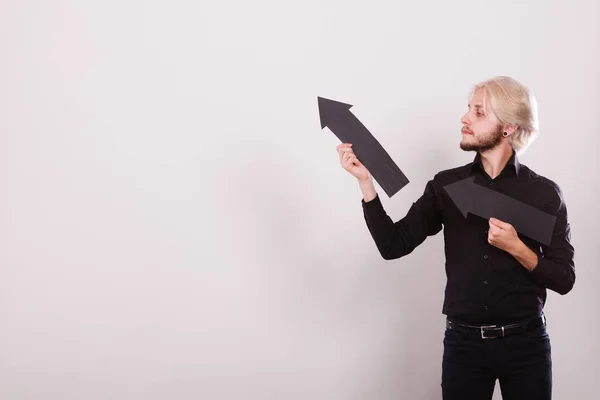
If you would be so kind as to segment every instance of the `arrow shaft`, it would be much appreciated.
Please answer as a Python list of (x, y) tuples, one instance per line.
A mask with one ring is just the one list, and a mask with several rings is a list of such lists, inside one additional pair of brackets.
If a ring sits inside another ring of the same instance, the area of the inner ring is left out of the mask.
[(405, 175), (395, 163), (387, 152), (362, 123), (349, 111), (329, 121), (328, 126), (331, 131), (344, 143), (352, 143), (354, 152), (359, 160), (362, 162), (382, 188), (390, 197), (406, 185), (409, 181)]
[[(511, 224), (520, 233), (544, 243), (550, 243), (555, 221), (555, 217), (540, 210), (534, 207), (519, 201), (511, 197), (479, 185), (475, 185), (476, 191), (475, 197), (480, 201), (473, 202), (470, 206), (469, 212), (484, 218), (488, 219), (492, 217)], [(498, 205), (493, 208), (493, 213), (489, 211), (490, 207), (486, 207), (484, 203)]]
[(351, 112), (347, 110), (347, 112), (329, 120), (328, 125), (329, 129), (343, 142), (352, 142), (356, 147), (367, 148), (379, 144), (360, 120)]

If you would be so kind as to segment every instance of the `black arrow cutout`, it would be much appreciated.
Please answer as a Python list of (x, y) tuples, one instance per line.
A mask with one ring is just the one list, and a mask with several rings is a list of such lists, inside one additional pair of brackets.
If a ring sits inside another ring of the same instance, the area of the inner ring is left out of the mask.
[(318, 97), (318, 104), (320, 117), (321, 129), (327, 127), (344, 143), (353, 143), (352, 148), (358, 159), (362, 162), (390, 198), (410, 182), (385, 150), (369, 131), (349, 110), (351, 105), (320, 97)]
[(551, 243), (556, 217), (506, 195), (474, 183), (474, 176), (443, 187), (466, 219), (469, 213), (488, 219), (492, 217), (511, 224), (517, 232), (546, 245)]

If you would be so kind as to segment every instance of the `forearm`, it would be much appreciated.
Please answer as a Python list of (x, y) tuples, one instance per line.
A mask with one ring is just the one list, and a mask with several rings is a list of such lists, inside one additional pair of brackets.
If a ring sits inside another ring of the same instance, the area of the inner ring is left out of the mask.
[(560, 262), (539, 256), (528, 248), (521, 240), (510, 253), (511, 253), (520, 264), (530, 272), (533, 279), (539, 284), (560, 294), (567, 294), (573, 287), (575, 279), (573, 266), (568, 263)]
[(405, 217), (396, 222), (391, 219), (384, 209), (371, 180), (360, 181), (363, 198), (362, 202), (364, 217), (370, 232), (380, 252), (384, 259), (395, 259), (409, 254), (429, 236), (438, 233), (442, 228), (440, 211), (437, 205), (437, 199), (433, 187), (433, 182), (429, 182), (423, 194), (410, 208)]
[(536, 267), (538, 263), (538, 256), (528, 247), (521, 241), (520, 241), (515, 245), (514, 249), (510, 252), (513, 257), (525, 268), (530, 271), (533, 271)]
[(359, 185), (362, 192), (364, 201), (368, 202), (372, 200), (376, 197), (377, 194), (371, 177), (369, 176), (367, 179), (363, 180), (359, 180)]
[(380, 198), (372, 193), (368, 183), (364, 183), (365, 186), (361, 185), (364, 197), (362, 202), (365, 221), (375, 243), (380, 253), (384, 259), (392, 259), (401, 257), (405, 254), (402, 235), (397, 229), (396, 225), (383, 208)]

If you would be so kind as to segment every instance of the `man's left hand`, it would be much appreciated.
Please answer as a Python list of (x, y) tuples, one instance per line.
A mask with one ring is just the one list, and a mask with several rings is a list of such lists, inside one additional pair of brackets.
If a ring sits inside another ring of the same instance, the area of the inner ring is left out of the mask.
[(489, 223), (488, 242), (492, 245), (511, 254), (518, 248), (521, 241), (512, 225), (494, 218), (490, 218)]

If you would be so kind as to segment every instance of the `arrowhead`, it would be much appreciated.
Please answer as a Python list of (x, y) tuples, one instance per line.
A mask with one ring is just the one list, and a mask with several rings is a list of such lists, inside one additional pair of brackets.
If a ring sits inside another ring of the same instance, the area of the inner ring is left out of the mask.
[(472, 205), (476, 198), (474, 189), (478, 186), (474, 182), (474, 176), (466, 179), (458, 181), (449, 185), (444, 186), (444, 188), (457, 207), (461, 212), (466, 219), (468, 214), (473, 209)]
[(351, 105), (320, 97), (318, 97), (318, 105), (320, 117), (321, 129), (325, 128), (331, 121), (337, 118), (341, 115), (347, 112), (353, 106)]

